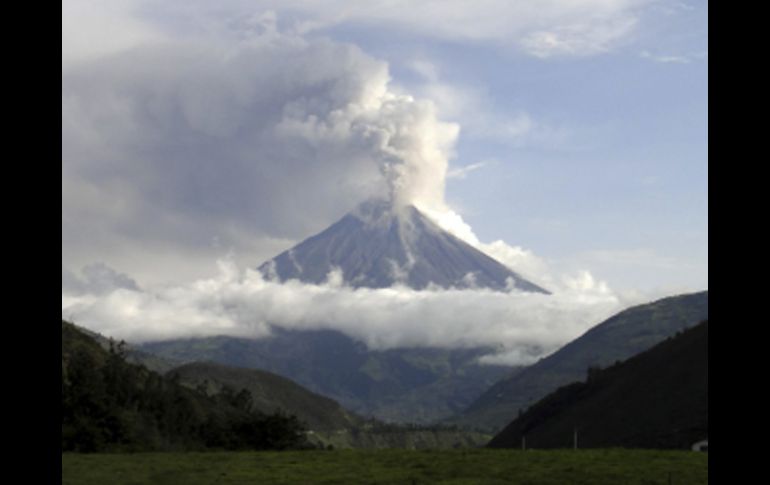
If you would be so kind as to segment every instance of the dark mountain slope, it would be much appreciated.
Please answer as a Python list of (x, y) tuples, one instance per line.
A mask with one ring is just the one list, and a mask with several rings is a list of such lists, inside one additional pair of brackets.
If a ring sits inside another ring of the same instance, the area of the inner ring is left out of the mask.
[[(62, 451), (150, 451), (222, 449), (278, 449), (290, 447), (378, 448), (441, 448), (478, 447), (487, 442), (491, 436), (442, 427), (396, 426), (369, 419), (365, 420), (343, 409), (334, 401), (314, 394), (281, 377), (261, 371), (228, 367), (210, 363), (197, 363), (185, 365), (162, 376), (141, 366), (128, 363), (124, 358), (122, 345), (108, 344), (108, 351), (88, 333), (63, 320), (62, 327)], [(285, 414), (296, 410), (301, 419)], [(312, 426), (306, 431), (300, 426), (301, 422)]]
[(304, 282), (316, 284), (324, 282), (331, 271), (341, 269), (345, 281), (353, 287), (385, 288), (400, 283), (416, 289), (423, 289), (432, 284), (445, 288), (452, 287), (462, 288), (477, 287), (505, 290), (510, 286), (526, 291), (548, 293), (542, 288), (526, 280), (504, 265), (440, 228), (412, 205), (397, 209), (384, 200), (372, 200), (364, 203), (322, 232), (309, 238), (261, 265), (259, 269), (266, 277), (280, 280), (297, 279)]
[(289, 380), (264, 371), (226, 366), (209, 362), (195, 362), (170, 370), (169, 377), (178, 378), (181, 384), (212, 394), (221, 393), (223, 387), (233, 389), (245, 389), (250, 392), (253, 408), (268, 415), (277, 411), (296, 416), (307, 429), (308, 442), (319, 447), (380, 449), (385, 448), (433, 448), (479, 447), (487, 442), (491, 436), (442, 427), (395, 426), (358, 416), (344, 409), (335, 401), (311, 392)]
[(526, 368), (511, 377), (499, 381), (485, 392), (460, 415), (448, 421), (457, 424), (489, 430), (498, 430), (517, 416), (518, 411), (524, 409), (559, 387), (583, 378), (588, 368), (598, 366), (605, 367), (617, 361), (626, 359), (651, 347), (677, 332), (708, 318), (708, 292), (696, 293), (666, 298), (650, 303), (629, 308), (594, 327), (553, 354)]
[(134, 346), (123, 341), (118, 342), (113, 339), (104, 336), (99, 333), (83, 327), (74, 324), (70, 324), (78, 331), (92, 338), (105, 350), (109, 351), (112, 346), (121, 345), (123, 355), (127, 363), (139, 365), (143, 366), (150, 370), (163, 374), (183, 363), (162, 357), (157, 355), (139, 350)]
[(194, 388), (205, 389), (207, 393), (216, 394), (224, 386), (236, 389), (246, 389), (251, 393), (253, 408), (268, 415), (279, 410), (295, 416), (311, 430), (337, 430), (363, 426), (365, 420), (348, 412), (335, 401), (311, 392), (288, 379), (265, 371), (227, 366), (211, 362), (197, 362), (180, 366), (169, 371), (169, 376), (178, 376), (180, 383)]
[(577, 429), (578, 446), (584, 448), (607, 447), (662, 448), (688, 449), (693, 443), (708, 437), (708, 322), (706, 321), (628, 360), (603, 370), (592, 370), (586, 383), (579, 382), (560, 388), (536, 404), (509, 425), (489, 443), (490, 447), (520, 447), (524, 436), (528, 448), (566, 448), (574, 446), (574, 434)]
[(214, 395), (208, 395), (182, 386), (173, 378), (167, 378), (143, 367), (127, 363), (119, 345), (106, 350), (95, 340), (68, 322), (62, 321), (62, 451), (140, 451), (222, 449), (274, 449), (301, 446), (305, 441), (305, 435), (297, 420), (283, 415), (268, 415), (251, 410), (249, 392), (227, 388)]
[(138, 349), (182, 362), (211, 361), (232, 366), (263, 370), (283, 376), (316, 393), (329, 397), (355, 413), (392, 422), (427, 423), (458, 413), (495, 382), (512, 371), (511, 367), (480, 365), (475, 361), (482, 355), (491, 353), (492, 349), (453, 349), (427, 348), (372, 350), (340, 332), (331, 330), (291, 331), (275, 328), (271, 337), (257, 340), (227, 337), (176, 340), (144, 343)]

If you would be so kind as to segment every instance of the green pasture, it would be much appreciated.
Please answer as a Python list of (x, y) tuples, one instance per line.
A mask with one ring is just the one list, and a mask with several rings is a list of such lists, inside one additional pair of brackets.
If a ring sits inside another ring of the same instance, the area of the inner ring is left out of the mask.
[(255, 484), (461, 484), (645, 485), (708, 484), (708, 453), (680, 451), (622, 450), (503, 450), (481, 449), (451, 450), (393, 450), (357, 450), (269, 452), (217, 452), (102, 454), (62, 454), (62, 485), (119, 485), (164, 484), (196, 485)]

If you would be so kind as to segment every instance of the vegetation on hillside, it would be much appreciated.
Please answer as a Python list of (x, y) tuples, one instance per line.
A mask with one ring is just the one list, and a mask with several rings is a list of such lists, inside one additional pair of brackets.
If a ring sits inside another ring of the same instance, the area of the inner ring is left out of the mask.
[(708, 438), (708, 320), (699, 324), (626, 361), (617, 363), (605, 369), (590, 368), (585, 382), (576, 382), (558, 389), (523, 413), (488, 443), (492, 447), (570, 448), (576, 445), (583, 448), (592, 447), (674, 448), (689, 449), (693, 443)]
[(458, 349), (428, 348), (409, 348), (374, 350), (338, 331), (330, 330), (287, 330), (276, 327), (269, 338), (254, 339), (227, 337), (223, 336), (150, 342), (137, 346), (141, 350), (181, 362), (210, 361), (232, 366), (263, 370), (286, 377), (312, 391), (335, 400), (347, 409), (364, 416), (373, 416), (389, 422), (414, 422), (428, 424), (461, 411), (490, 386), (515, 370), (511, 366), (479, 365), (478, 358), (495, 350), (490, 348)]
[(248, 369), (224, 365), (211, 362), (195, 362), (176, 367), (168, 372), (168, 376), (178, 376), (180, 383), (203, 391), (210, 394), (216, 394), (224, 388), (245, 389), (251, 393), (254, 408), (266, 414), (280, 409), (289, 414), (296, 415), (312, 431), (329, 431), (360, 426), (364, 423), (364, 419), (347, 411), (338, 403), (328, 398), (311, 392), (290, 380), (275, 374), (255, 369)]
[(504, 378), (488, 388), (481, 396), (459, 415), (447, 421), (462, 426), (497, 432), (514, 419), (521, 412), (558, 388), (583, 378), (588, 367), (605, 367), (639, 354), (678, 332), (695, 325), (708, 318), (708, 291), (665, 298), (651, 303), (632, 307), (617, 314), (592, 328), (583, 335), (549, 356), (511, 376)]
[(218, 393), (221, 388), (247, 389), (251, 394), (254, 408), (266, 413), (280, 410), (296, 416), (306, 425), (308, 442), (319, 448), (365, 448), (370, 449), (393, 448), (421, 449), (430, 448), (450, 448), (483, 446), (492, 438), (490, 434), (463, 431), (454, 426), (405, 423), (398, 424), (386, 423), (373, 418), (366, 419), (346, 410), (338, 402), (311, 392), (288, 379), (265, 371), (228, 366), (211, 362), (197, 362), (180, 366), (169, 371), (169, 375), (178, 376), (181, 384), (209, 393)]
[(192, 363), (177, 367), (161, 375), (144, 367), (126, 362), (125, 346), (63, 321), (62, 326), (62, 449), (66, 451), (122, 451), (236, 449), (274, 449), (304, 447), (329, 448), (381, 448), (433, 449), (483, 446), (492, 435), (463, 431), (447, 425), (390, 424), (374, 419), (365, 419), (347, 411), (333, 400), (317, 395), (282, 377), (259, 370), (238, 368), (212, 363)]
[(164, 377), (143, 367), (126, 363), (122, 344), (112, 344), (108, 350), (103, 349), (93, 338), (80, 331), (71, 323), (62, 320), (62, 450), (83, 452), (226, 449), (233, 450), (287, 449), (301, 447), (305, 442), (304, 430), (296, 417), (279, 413), (266, 414), (253, 410), (251, 393), (223, 386), (215, 396), (181, 386), (176, 377)]

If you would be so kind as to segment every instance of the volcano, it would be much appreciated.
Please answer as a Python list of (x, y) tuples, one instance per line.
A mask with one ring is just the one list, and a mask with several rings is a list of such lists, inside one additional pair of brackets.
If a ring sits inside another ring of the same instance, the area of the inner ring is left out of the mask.
[(485, 288), (502, 291), (516, 290), (549, 294), (546, 290), (527, 280), (506, 266), (441, 228), (412, 205), (396, 207), (386, 200), (374, 199), (363, 203), (326, 229), (262, 264), (258, 269), (267, 279), (281, 281), (295, 279), (306, 283), (319, 284), (325, 282), (333, 271), (340, 271), (346, 284), (353, 287), (384, 288), (399, 284), (418, 290), (430, 287), (451, 288)]

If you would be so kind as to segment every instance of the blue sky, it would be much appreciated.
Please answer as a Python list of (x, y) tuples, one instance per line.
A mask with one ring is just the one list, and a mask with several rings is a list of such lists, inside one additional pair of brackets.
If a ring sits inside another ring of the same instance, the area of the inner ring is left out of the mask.
[[(527, 0), (425, 1), (175, 0), (64, 0), (62, 7), (62, 232), (63, 312), (112, 324), (117, 333), (129, 326), (120, 317), (162, 315), (165, 322), (221, 322), (212, 328), (244, 332), (240, 315), (259, 320), (240, 299), (224, 307), (206, 288), (253, 290), (245, 272), (331, 224), (365, 198), (388, 193), (422, 208), (446, 228), (564, 299), (544, 306), (495, 300), (499, 313), (489, 315), (490, 324), (506, 329), (513, 315), (536, 336), (544, 322), (565, 321), (564, 314), (576, 315), (572, 327), (555, 331), (556, 340), (529, 340), (526, 348), (552, 346), (619, 308), (668, 295), (708, 289), (708, 2), (672, 0)], [(372, 312), (389, 305), (386, 295), (372, 296)], [(438, 304), (420, 311), (447, 320)], [(296, 290), (312, 301), (317, 288)], [(483, 299), (470, 293), (466, 306)], [(343, 301), (352, 295), (333, 293)]]

